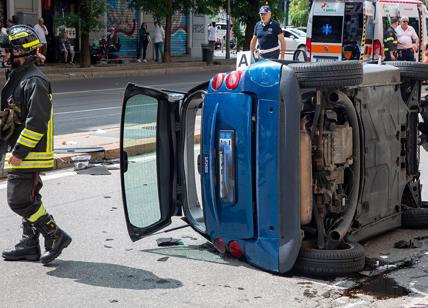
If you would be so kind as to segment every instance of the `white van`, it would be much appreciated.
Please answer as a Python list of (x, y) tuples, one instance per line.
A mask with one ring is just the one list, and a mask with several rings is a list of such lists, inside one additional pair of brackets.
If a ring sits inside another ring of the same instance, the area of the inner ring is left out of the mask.
[(427, 31), (427, 10), (423, 2), (411, 0), (347, 1), (319, 1), (315, 0), (312, 5), (308, 20), (307, 31), (307, 40), (306, 44), (308, 60), (312, 62), (345, 60), (344, 50), (353, 49), (352, 60), (371, 61), (383, 56), (383, 35), (388, 26), (388, 18), (405, 16), (409, 16), (409, 24), (418, 32), (419, 42), (419, 50), (415, 58), (421, 62), (425, 51)]

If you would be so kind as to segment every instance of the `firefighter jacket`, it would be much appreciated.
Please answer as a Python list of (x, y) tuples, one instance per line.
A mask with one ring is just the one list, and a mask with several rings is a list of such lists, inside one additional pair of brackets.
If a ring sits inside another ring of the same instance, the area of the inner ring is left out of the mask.
[(392, 54), (396, 55), (397, 49), (398, 40), (397, 39), (397, 35), (395, 31), (392, 27), (390, 27), (385, 31), (384, 36), (384, 52), (386, 57), (390, 59), (391, 54)]
[[(10, 138), (6, 141), (10, 150), (5, 159), (4, 169), (7, 171), (21, 172), (31, 172), (50, 169), (54, 167), (53, 146), (53, 103), (50, 83), (42, 72), (36, 67), (32, 61), (28, 61), (19, 67), (12, 70), (2, 91), (1, 96), (1, 107), (3, 111), (8, 106), (8, 102), (14, 100), (17, 119), (17, 123)], [(18, 158), (23, 160), (20, 166), (13, 166), (8, 164), (8, 160), (12, 154)]]

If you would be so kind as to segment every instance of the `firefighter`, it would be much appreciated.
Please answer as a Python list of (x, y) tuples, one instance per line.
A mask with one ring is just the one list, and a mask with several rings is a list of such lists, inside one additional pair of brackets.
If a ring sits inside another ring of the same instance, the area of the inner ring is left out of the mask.
[[(24, 260), (35, 261), (39, 260), (43, 264), (47, 264), (59, 256), (64, 248), (68, 246), (72, 240), (70, 236), (58, 227), (54, 219), (45, 209), (40, 192), (43, 185), (39, 173), (54, 168), (53, 147), (53, 103), (50, 83), (42, 72), (36, 67), (34, 62), (37, 58), (37, 48), (41, 45), (40, 40), (35, 32), (31, 27), (23, 25), (15, 25), (8, 29), (6, 34), (0, 34), (0, 45), (3, 49), (3, 56), (11, 70), (1, 94), (0, 133), (1, 144), (6, 145), (8, 151), (4, 160), (4, 170), (8, 172), (7, 183), (7, 199), (10, 209), (23, 218), (22, 225), (23, 233), (21, 241), (13, 248), (2, 252), (2, 257), (6, 260)], [(45, 252), (41, 256), (39, 241), (39, 233), (43, 235), (45, 242)]]
[(398, 26), (398, 18), (396, 17), (391, 17), (390, 20), (390, 25), (384, 34), (384, 49), (385, 61), (393, 61), (397, 60), (397, 43), (398, 45), (396, 30)]

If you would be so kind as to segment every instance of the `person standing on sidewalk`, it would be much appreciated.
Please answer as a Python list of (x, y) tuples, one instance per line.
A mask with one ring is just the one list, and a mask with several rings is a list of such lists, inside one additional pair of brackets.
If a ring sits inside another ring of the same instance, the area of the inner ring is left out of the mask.
[(163, 61), (164, 53), (163, 49), (164, 49), (163, 41), (164, 41), (165, 34), (164, 30), (162, 26), (159, 22), (156, 22), (155, 25), (153, 43), (154, 41), (155, 53), (155, 61), (158, 62), (162, 62)]
[(397, 34), (398, 42), (398, 60), (403, 61), (416, 61), (415, 57), (415, 53), (418, 48), (418, 42), (419, 38), (414, 28), (409, 25), (409, 18), (406, 16), (402, 16), (400, 22), (400, 26), (398, 26), (396, 30)]
[(215, 49), (215, 45), (217, 38), (217, 32), (216, 23), (213, 21), (208, 27), (208, 38), (209, 44), (211, 48)]
[[(42, 43), (33, 29), (25, 25), (17, 25), (7, 29), (7, 35), (0, 34), (0, 47), (4, 48), (4, 57), (12, 66), (6, 83), (1, 93), (1, 104), (2, 114), (10, 121), (1, 121), (2, 145), (7, 147), (8, 152), (4, 160), (4, 170), (8, 172), (7, 183), (7, 200), (11, 210), (23, 218), (22, 225), (23, 233), (21, 241), (13, 248), (2, 252), (2, 257), (8, 261), (24, 260), (35, 261), (40, 259), (42, 264), (48, 264), (60, 255), (63, 249), (69, 245), (73, 239), (59, 227), (53, 218), (45, 209), (40, 192), (43, 185), (40, 176), (40, 172), (52, 169), (54, 165), (53, 148), (53, 101), (50, 83), (45, 76), (34, 64), (37, 49)], [(39, 241), (40, 232), (45, 240), (45, 253), (41, 256)], [(2, 153), (6, 152), (4, 147)]]
[[(258, 43), (259, 47), (260, 57), (264, 59), (279, 59), (284, 60), (285, 55), (286, 45), (285, 38), (279, 23), (271, 19), (272, 14), (269, 6), (265, 5), (260, 8), (259, 13), (261, 21), (257, 23), (254, 30), (254, 34), (250, 44), (250, 50), (253, 54)], [(280, 46), (278, 45), (278, 41), (280, 42)]]
[[(143, 22), (140, 27), (138, 35), (137, 50), (137, 61), (146, 63), (147, 61), (146, 57), (147, 53), (147, 49), (150, 39), (149, 33), (147, 30), (146, 24)], [(141, 51), (142, 53), (142, 61), (141, 58)]]
[[(39, 38), (41, 43), (40, 52), (44, 57), (45, 58), (46, 58), (47, 52), (47, 40), (46, 36), (48, 35), (48, 31), (45, 25), (44, 24), (44, 20), (41, 16), (38, 22), (39, 23), (34, 26), (34, 30)], [(44, 62), (43, 58), (39, 58), (39, 63), (40, 65), (44, 65), (45, 61)]]

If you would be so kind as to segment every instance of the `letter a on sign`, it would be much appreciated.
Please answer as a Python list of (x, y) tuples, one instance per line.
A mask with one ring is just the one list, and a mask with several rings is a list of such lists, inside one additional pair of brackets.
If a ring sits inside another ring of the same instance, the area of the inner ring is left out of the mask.
[(245, 51), (247, 52), (239, 52), (237, 55), (236, 70), (241, 71), (242, 71), (248, 68), (251, 64), (255, 62), (253, 57), (250, 51)]

